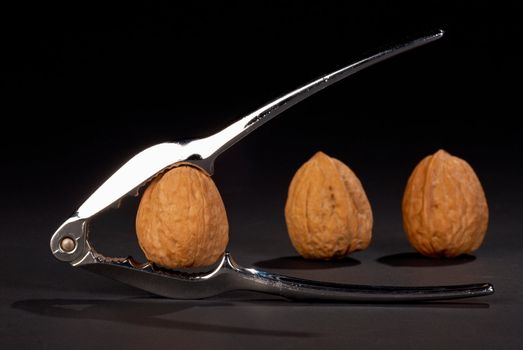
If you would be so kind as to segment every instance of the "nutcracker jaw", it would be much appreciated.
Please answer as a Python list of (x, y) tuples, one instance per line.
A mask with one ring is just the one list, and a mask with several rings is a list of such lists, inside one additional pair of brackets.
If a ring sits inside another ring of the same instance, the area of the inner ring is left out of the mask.
[(439, 31), (433, 34), (385, 49), (290, 92), (251, 113), (219, 132), (206, 138), (191, 141), (159, 144), (142, 151), (121, 167), (86, 200), (73, 216), (64, 222), (53, 235), (50, 243), (51, 251), (57, 259), (165, 297), (181, 299), (196, 299), (209, 297), (231, 290), (247, 290), (278, 295), (293, 299), (332, 300), (355, 302), (405, 302), (464, 298), (488, 295), (494, 292), (492, 285), (485, 283), (471, 285), (432, 287), (399, 287), (346, 285), (304, 280), (241, 267), (235, 262), (229, 253), (225, 253), (214, 268), (202, 273), (187, 273), (159, 268), (150, 263), (141, 264), (130, 258), (110, 258), (96, 252), (89, 240), (89, 221), (101, 212), (113, 206), (117, 206), (124, 197), (138, 194), (141, 188), (157, 175), (179, 164), (189, 163), (212, 175), (216, 157), (260, 126), (294, 105), (321, 90), (363, 69), (404, 52), (439, 39), (444, 35)]

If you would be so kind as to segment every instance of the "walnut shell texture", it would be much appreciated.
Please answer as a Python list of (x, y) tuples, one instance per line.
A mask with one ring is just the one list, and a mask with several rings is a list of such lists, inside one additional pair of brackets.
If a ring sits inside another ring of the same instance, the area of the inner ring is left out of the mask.
[(474, 171), (466, 161), (440, 150), (433, 155), (428, 156), (417, 165), (408, 181), (402, 203), (404, 229), (411, 244), (417, 251), (424, 255), (434, 257), (452, 257), (471, 252), (479, 248), (483, 241), (488, 225), (488, 206), (482, 186)]
[(285, 215), (288, 231), (292, 244), (302, 257), (312, 259), (330, 259), (343, 257), (354, 251), (367, 249), (371, 239), (373, 219), (370, 205), (361, 183), (354, 173), (343, 163), (319, 151), (308, 161), (300, 167), (291, 182), (285, 209)]
[(228, 222), (224, 205), (218, 190), (211, 178), (199, 169), (189, 166), (180, 166), (172, 169), (153, 180), (144, 193), (139, 206), (136, 219), (136, 232), (140, 246), (148, 259), (160, 266), (168, 268), (193, 267), (209, 266), (216, 262), (225, 250), (228, 242)]

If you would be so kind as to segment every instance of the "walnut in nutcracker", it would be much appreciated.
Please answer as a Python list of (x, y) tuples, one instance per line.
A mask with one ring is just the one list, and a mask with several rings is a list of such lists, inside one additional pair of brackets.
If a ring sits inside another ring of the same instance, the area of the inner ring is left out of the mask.
[(354, 251), (366, 249), (370, 244), (373, 220), (370, 204), (359, 180), (353, 172), (343, 163), (319, 151), (298, 170), (291, 182), (285, 209), (285, 215), (289, 236), (294, 247), (303, 257), (313, 259), (330, 259), (343, 257)]
[(417, 251), (424, 255), (434, 257), (454, 257), (465, 253), (469, 253), (479, 248), (483, 241), (488, 225), (488, 207), (484, 192), (480, 182), (471, 166), (465, 161), (441, 150), (432, 155), (428, 156), (419, 163), (408, 180), (402, 203), (404, 229), (411, 244)]
[(219, 192), (211, 178), (201, 170), (191, 166), (178, 166), (157, 177), (147, 188), (141, 200), (136, 219), (136, 230), (139, 243), (148, 260), (166, 268), (196, 267), (212, 265), (225, 251), (228, 240), (228, 223), (225, 208)]

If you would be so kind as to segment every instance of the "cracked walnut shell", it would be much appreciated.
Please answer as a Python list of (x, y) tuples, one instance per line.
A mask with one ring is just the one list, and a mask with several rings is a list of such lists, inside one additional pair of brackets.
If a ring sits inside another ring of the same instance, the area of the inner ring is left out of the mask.
[(319, 151), (298, 170), (291, 182), (285, 209), (285, 215), (289, 236), (294, 247), (304, 258), (317, 259), (329, 259), (343, 257), (354, 251), (366, 249), (370, 244), (373, 220), (370, 204), (359, 180), (353, 172), (343, 163)]
[(157, 177), (153, 180), (144, 193), (139, 206), (136, 219), (136, 232), (139, 243), (148, 260), (167, 268), (194, 267), (208, 266), (216, 262), (225, 250), (228, 242), (228, 223), (225, 208), (219, 192), (211, 178), (201, 170), (190, 166), (178, 166)]
[(471, 252), (479, 248), (484, 238), (488, 223), (488, 207), (483, 189), (474, 171), (467, 162), (441, 150), (436, 153), (423, 159), (417, 166), (408, 180), (402, 203), (404, 229), (411, 244), (417, 251), (424, 255), (434, 257), (452, 257)]

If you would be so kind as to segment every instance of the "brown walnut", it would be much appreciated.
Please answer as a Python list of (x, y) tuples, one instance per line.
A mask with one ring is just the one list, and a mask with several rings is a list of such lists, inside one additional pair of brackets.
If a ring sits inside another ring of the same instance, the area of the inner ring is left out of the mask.
[(471, 252), (479, 248), (484, 238), (488, 223), (488, 207), (483, 189), (474, 171), (467, 162), (442, 150), (422, 160), (414, 170), (408, 181), (402, 203), (404, 229), (411, 244), (417, 251), (424, 255), (434, 257), (452, 257)]
[(141, 200), (136, 217), (136, 230), (139, 243), (148, 260), (166, 268), (195, 267), (212, 265), (224, 253), (228, 240), (228, 223), (225, 208), (219, 192), (211, 178), (199, 169), (189, 166), (178, 166), (157, 177), (147, 188)]
[(370, 244), (373, 220), (370, 204), (359, 180), (353, 172), (344, 164), (337, 159), (331, 158), (322, 152), (318, 152), (298, 170), (291, 182), (285, 209), (285, 214), (288, 231), (293, 246), (303, 257), (313, 259), (329, 259), (343, 257), (354, 251), (366, 249)]

